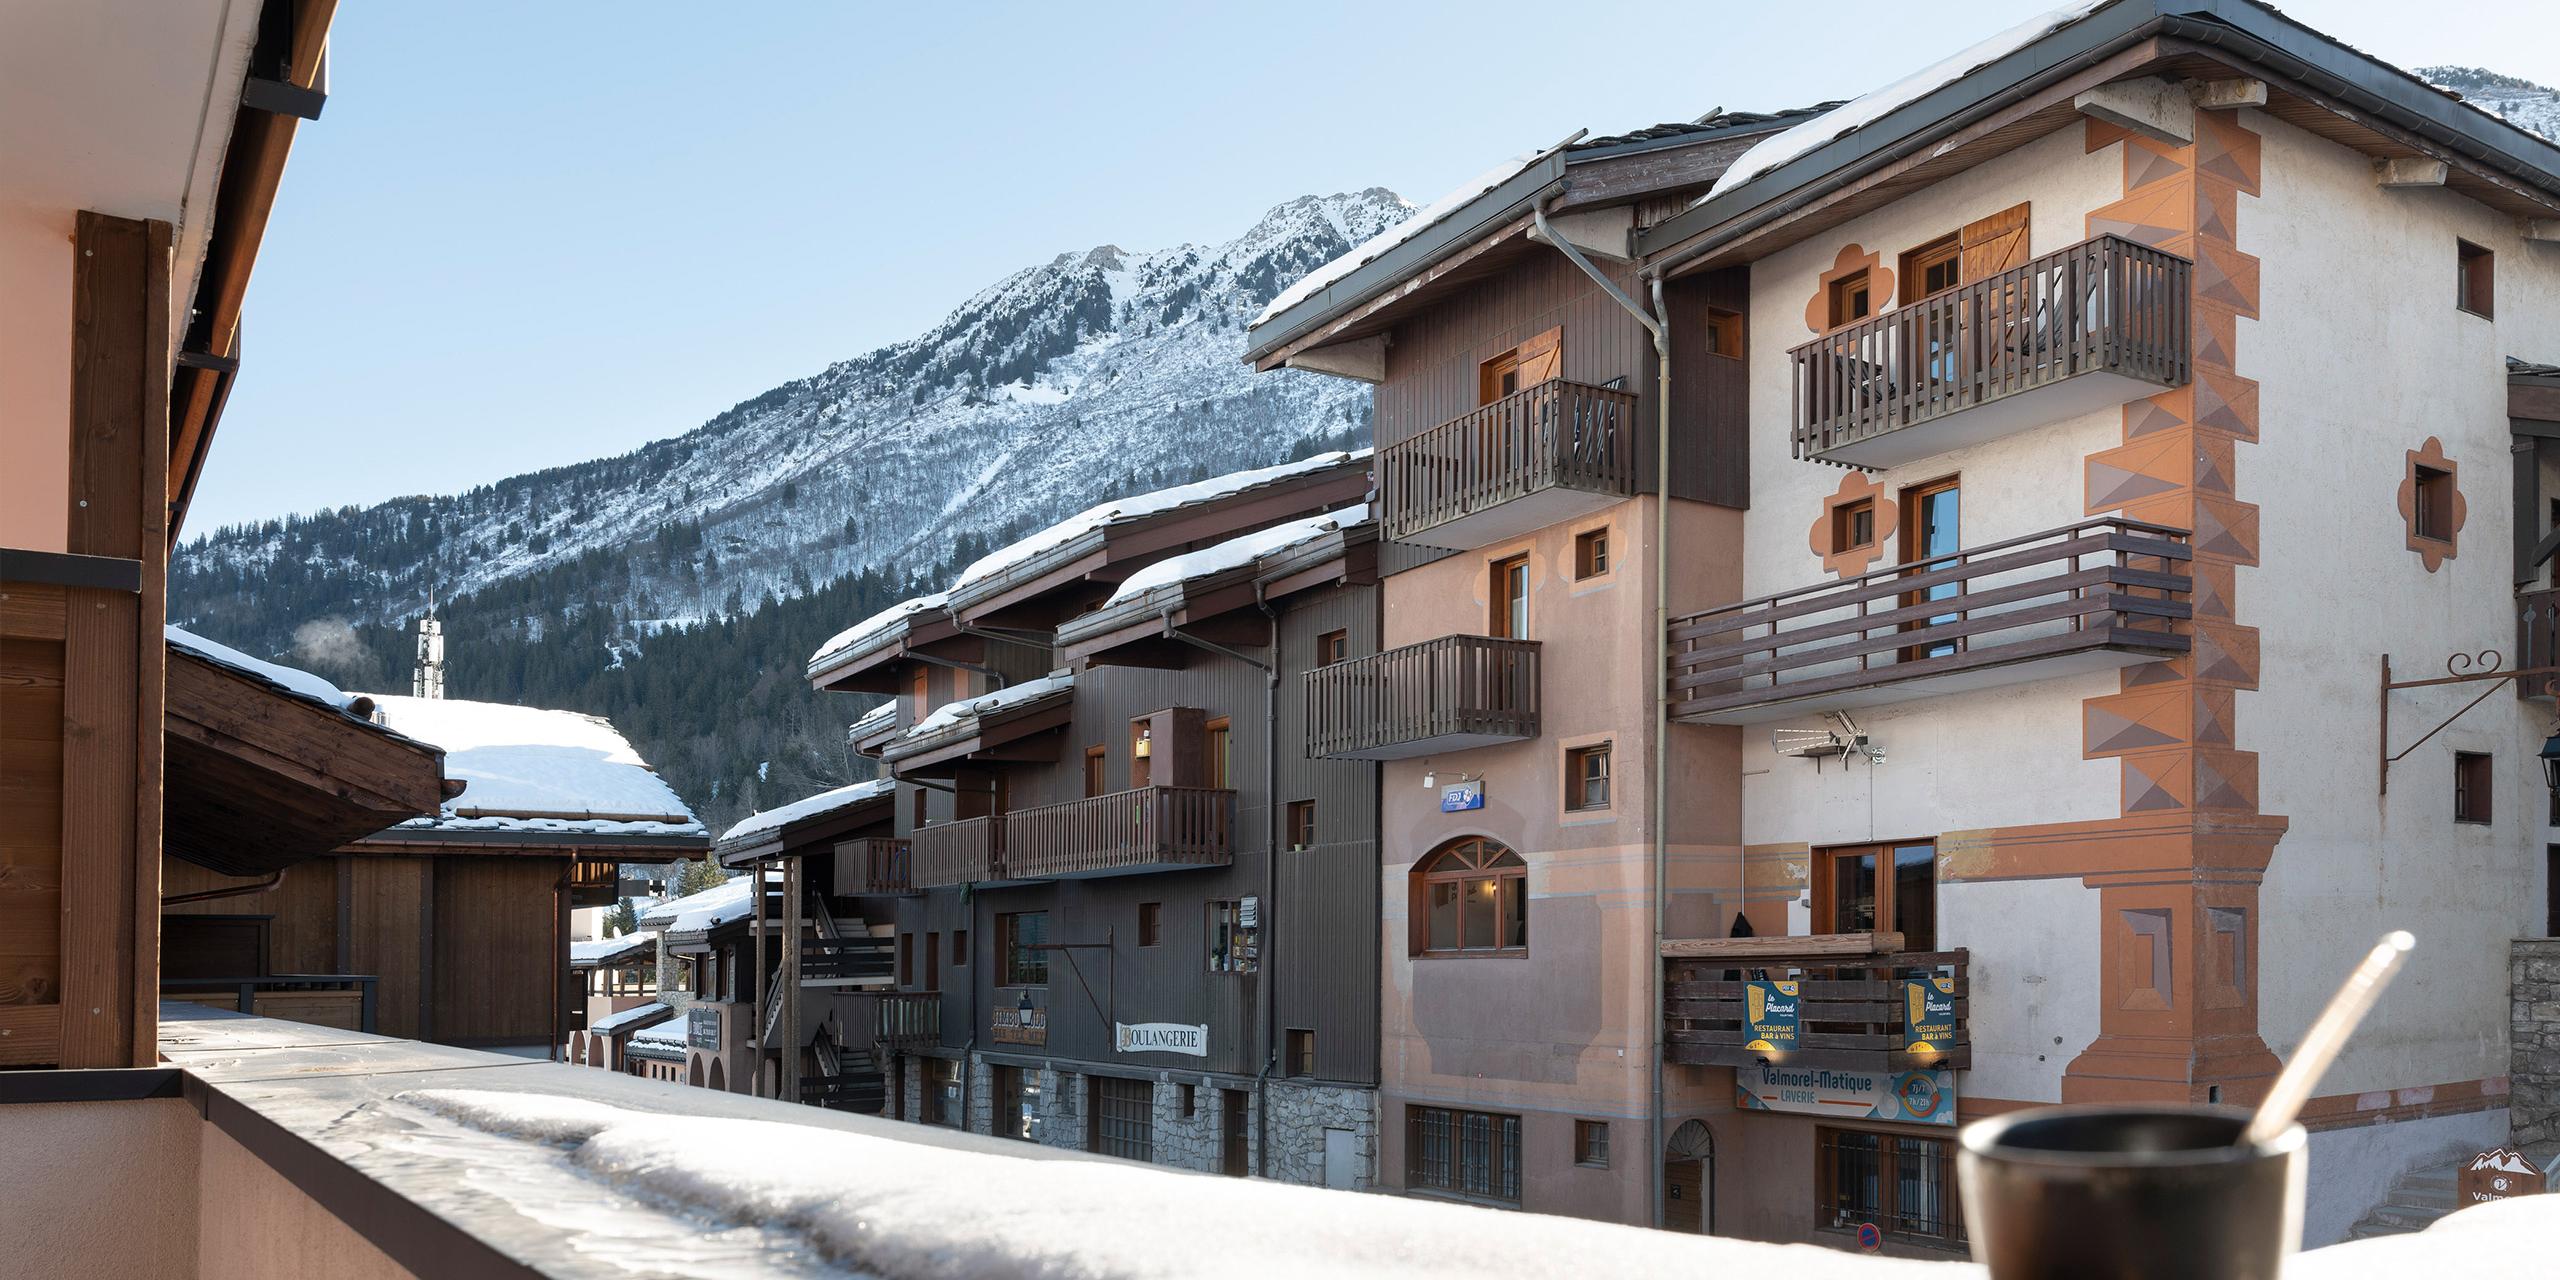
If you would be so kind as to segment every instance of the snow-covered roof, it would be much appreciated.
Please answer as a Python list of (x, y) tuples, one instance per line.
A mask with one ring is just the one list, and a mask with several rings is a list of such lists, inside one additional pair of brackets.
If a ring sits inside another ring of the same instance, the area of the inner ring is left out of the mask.
[(1072, 688), (1076, 679), (1071, 672), (1062, 672), (1017, 684), (978, 698), (952, 701), (901, 733), (899, 741), (912, 742), (940, 736), (965, 721), (971, 720)]
[(640, 924), (665, 933), (701, 932), (752, 914), (753, 908), (751, 888), (755, 878), (752, 874), (734, 874), (719, 884), (690, 895), (673, 899), (651, 908), (639, 917)]
[(1273, 466), (1235, 472), (1196, 482), (1105, 502), (990, 553), (969, 565), (953, 583), (947, 595), (957, 598), (1022, 563), (1100, 529), (1226, 498), (1266, 484), (1325, 471), (1371, 455), (1370, 449), (1348, 452), (1336, 451)]
[(593, 965), (613, 959), (630, 951), (653, 949), (657, 936), (654, 932), (643, 931), (600, 939), (573, 941), (570, 945), (570, 960), (573, 965)]
[(1744, 152), (1694, 204), (1704, 204), (1836, 139), (1853, 132), (2099, 9), (2112, 0), (2076, 0), (1991, 36), (1955, 54), (1804, 123), (1764, 139)]
[[(688, 1017), (679, 1016), (641, 1028), (631, 1034), (631, 1041), (643, 1041), (671, 1042), (680, 1046), (687, 1041), (689, 1021)], [(656, 1008), (670, 1008), (658, 1004)]]
[(1278, 294), (1247, 326), (1254, 329), (1292, 308), (1352, 272), (1437, 225), (1474, 200), (1514, 178), (1550, 154), (1555, 148), (1518, 155), (1489, 169), (1419, 209), (1400, 222), (1323, 265)]
[(258, 659), (174, 625), (164, 627), (165, 639), (180, 650), (214, 663), (261, 679), (293, 695), (339, 711), (348, 711), (354, 698), (320, 677), (306, 671)]
[(919, 615), (944, 609), (948, 599), (948, 592), (934, 592), (899, 602), (839, 632), (814, 652), (808, 663), (808, 670), (813, 675), (839, 658), (873, 648), (893, 635), (903, 633), (912, 619)]
[(580, 713), (463, 700), (376, 696), (376, 719), (391, 729), (446, 750), (445, 774), (468, 782), (462, 795), (445, 801), (439, 816), (403, 822), (394, 831), (511, 831), (605, 835), (704, 836), (708, 832), (686, 805), (606, 719)]
[(1364, 502), (1311, 518), (1284, 523), (1146, 566), (1123, 581), (1106, 602), (1106, 608), (1166, 586), (1207, 577), (1252, 564), (1261, 558), (1365, 522), (1369, 517), (1369, 507)]
[(661, 1002), (651, 1002), (623, 1010), (590, 1024), (586, 1029), (591, 1034), (610, 1034), (640, 1023), (664, 1017), (674, 1011), (670, 1006)]
[(849, 726), (847, 736), (849, 741), (859, 742), (885, 732), (894, 724), (898, 705), (895, 700), (889, 700), (868, 711)]
[(894, 790), (894, 781), (885, 778), (864, 781), (818, 793), (791, 803), (757, 813), (737, 823), (721, 837), (722, 844), (737, 842), (781, 827), (790, 823), (816, 817), (891, 794)]

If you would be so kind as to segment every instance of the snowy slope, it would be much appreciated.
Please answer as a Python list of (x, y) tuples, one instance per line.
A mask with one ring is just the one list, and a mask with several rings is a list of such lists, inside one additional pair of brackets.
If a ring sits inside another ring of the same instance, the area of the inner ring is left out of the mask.
[(2414, 69), (2414, 73), (2432, 85), (2458, 93), (2468, 102), (2521, 128), (2560, 142), (2560, 91), (2548, 86), (2472, 67), (2434, 66)]
[(719, 614), (734, 590), (746, 606), (868, 567), (904, 570), (937, 562), (971, 533), (991, 545), (1119, 492), (1280, 461), (1308, 446), (1366, 437), (1367, 389), (1353, 382), (1293, 373), (1257, 376), (1239, 361), (1244, 323), (1287, 284), (1404, 218), (1411, 209), (1391, 191), (1293, 199), (1229, 243), (1134, 252), (1106, 245), (1015, 272), (971, 298), (929, 331), (753, 397), (690, 433), (614, 458), (522, 476), (460, 495), (415, 498), (220, 531), (183, 549), (173, 615), (258, 652), (290, 652), (294, 625), (315, 616), (389, 622), (415, 615), (431, 590), (444, 599), (569, 565), (568, 598), (609, 606), (642, 638), (653, 626)]

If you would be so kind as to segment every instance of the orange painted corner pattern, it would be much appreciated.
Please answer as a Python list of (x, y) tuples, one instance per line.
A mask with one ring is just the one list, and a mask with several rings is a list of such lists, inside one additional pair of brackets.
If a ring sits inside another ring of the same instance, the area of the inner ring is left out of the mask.
[[(1808, 532), (1808, 546), (1827, 571), (1844, 578), (1861, 575), (1882, 556), (1898, 530), (1899, 504), (1892, 501), (1886, 488), (1862, 471), (1846, 471), (1836, 492), (1823, 498), (1820, 513)], [(1840, 546), (1839, 510), (1863, 501), (1869, 502), (1873, 515), (1871, 537), (1863, 544)]]
[(1812, 297), (1807, 303), (1804, 315), (1809, 330), (1818, 334), (1830, 330), (1830, 298), (1833, 284), (1860, 271), (1867, 271), (1871, 312), (1882, 309), (1884, 302), (1894, 296), (1895, 272), (1883, 265), (1880, 252), (1866, 250), (1854, 242), (1840, 248), (1832, 268), (1821, 274)]
[[(2457, 463), (2445, 455), (2440, 438), (2429, 436), (2418, 449), (2405, 451), (2403, 476), (2397, 491), (2397, 507), (2406, 527), (2406, 548), (2419, 556), (2426, 571), (2432, 573), (2457, 555), (2459, 531), (2467, 520), (2467, 502), (2461, 494)], [(2437, 538), (2422, 534), (2418, 514), (2418, 476), (2422, 467), (2445, 474), (2451, 498), (2450, 510), (2444, 516), (2447, 537)]]

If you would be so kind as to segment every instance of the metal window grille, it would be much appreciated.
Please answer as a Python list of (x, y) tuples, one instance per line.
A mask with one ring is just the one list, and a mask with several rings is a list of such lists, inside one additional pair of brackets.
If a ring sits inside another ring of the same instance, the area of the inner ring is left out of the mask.
[(1818, 1225), (1842, 1230), (1871, 1222), (1889, 1237), (1930, 1244), (1956, 1244), (1966, 1240), (1953, 1173), (1952, 1144), (1942, 1139), (1818, 1128), (1816, 1138), (1821, 1200), (1817, 1216)]
[(1111, 1077), (1095, 1077), (1095, 1149), (1098, 1153), (1151, 1163), (1153, 1110), (1152, 1087), (1149, 1082)]

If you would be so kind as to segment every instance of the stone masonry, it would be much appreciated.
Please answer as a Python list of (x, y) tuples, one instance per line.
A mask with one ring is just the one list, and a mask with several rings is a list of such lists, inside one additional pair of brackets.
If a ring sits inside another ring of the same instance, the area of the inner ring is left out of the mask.
[(2540, 1154), (2560, 1144), (2560, 938), (2517, 939), (2511, 944), (2510, 1111), (2512, 1145)]
[(1269, 1175), (1275, 1180), (1312, 1186), (1326, 1186), (1325, 1156), (1328, 1130), (1347, 1130), (1354, 1158), (1354, 1179), (1348, 1189), (1366, 1191), (1376, 1188), (1379, 1141), (1379, 1112), (1376, 1092), (1370, 1090), (1275, 1079), (1266, 1085), (1269, 1112), (1267, 1122), (1273, 1153)]

